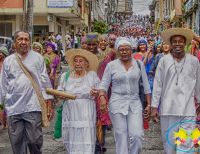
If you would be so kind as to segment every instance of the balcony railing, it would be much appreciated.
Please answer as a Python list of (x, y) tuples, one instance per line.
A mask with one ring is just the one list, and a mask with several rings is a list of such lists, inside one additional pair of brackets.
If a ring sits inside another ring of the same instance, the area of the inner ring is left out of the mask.
[(188, 1), (185, 5), (185, 12), (191, 11), (190, 10), (190, 8), (191, 10), (194, 4), (193, 0), (188, 0)]

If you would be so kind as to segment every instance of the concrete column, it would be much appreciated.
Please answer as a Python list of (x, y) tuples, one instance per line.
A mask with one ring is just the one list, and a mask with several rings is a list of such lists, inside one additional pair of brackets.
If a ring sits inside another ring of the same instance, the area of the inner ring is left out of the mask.
[(54, 22), (50, 22), (48, 23), (49, 27), (49, 32), (54, 32), (55, 23)]
[(55, 21), (54, 32), (56, 35), (58, 32), (58, 26), (59, 26)]
[(16, 21), (11, 21), (12, 25), (12, 37), (16, 31)]
[(16, 15), (16, 19), (15, 30), (16, 31), (20, 30), (20, 15)]
[(61, 28), (62, 38), (62, 42), (64, 50), (65, 52), (65, 42), (66, 28), (66, 21), (64, 20), (62, 21), (61, 22)]

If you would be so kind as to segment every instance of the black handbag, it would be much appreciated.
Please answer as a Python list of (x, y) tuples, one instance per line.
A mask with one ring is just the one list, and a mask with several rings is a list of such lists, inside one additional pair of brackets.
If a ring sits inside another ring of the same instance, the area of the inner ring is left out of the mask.
[[(139, 80), (139, 96), (142, 104), (143, 110), (145, 109), (147, 105), (146, 96), (144, 92), (143, 80), (142, 79), (142, 73)], [(138, 66), (140, 70), (141, 73), (141, 66), (139, 61), (138, 60), (136, 61)]]

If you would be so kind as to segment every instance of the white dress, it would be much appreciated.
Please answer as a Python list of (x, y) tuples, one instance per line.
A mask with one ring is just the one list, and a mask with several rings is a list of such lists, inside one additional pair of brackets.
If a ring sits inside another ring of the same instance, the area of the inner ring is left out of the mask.
[(66, 148), (68, 154), (94, 154), (95, 149), (96, 135), (96, 105), (93, 97), (90, 96), (90, 93), (91, 89), (97, 87), (100, 81), (96, 73), (91, 71), (87, 73), (84, 77), (78, 78), (77, 79), (69, 77), (67, 81), (66, 80), (66, 73), (62, 75), (58, 90), (61, 90), (69, 92), (76, 95), (78, 99), (74, 100), (69, 100), (65, 101), (63, 105), (62, 120), (62, 134), (63, 142)]

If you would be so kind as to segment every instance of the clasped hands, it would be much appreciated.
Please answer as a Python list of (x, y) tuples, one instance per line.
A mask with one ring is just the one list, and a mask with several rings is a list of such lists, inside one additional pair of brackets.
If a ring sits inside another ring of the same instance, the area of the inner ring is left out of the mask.
[(46, 100), (47, 113), (47, 117), (50, 122), (53, 118), (54, 114), (53, 101), (54, 100), (48, 99), (50, 100)]
[(90, 96), (99, 97), (100, 105), (100, 109), (101, 113), (105, 113), (107, 108), (107, 103), (106, 94), (100, 90), (94, 89), (92, 89), (90, 93), (92, 95)]

